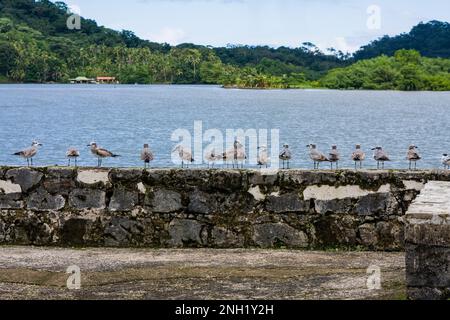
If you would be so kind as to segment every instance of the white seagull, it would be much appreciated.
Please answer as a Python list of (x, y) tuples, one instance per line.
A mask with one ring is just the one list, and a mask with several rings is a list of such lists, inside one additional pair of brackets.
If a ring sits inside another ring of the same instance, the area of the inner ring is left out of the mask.
[(444, 170), (450, 168), (450, 156), (447, 154), (443, 154), (442, 159), (441, 157), (441, 162), (444, 166)]
[(306, 145), (310, 150), (309, 154), (311, 159), (314, 163), (314, 169), (319, 169), (320, 163), (325, 162), (329, 162), (329, 160), (324, 154), (317, 150), (317, 148), (315, 144)]
[(262, 146), (258, 148), (258, 157), (257, 162), (261, 169), (263, 167), (261, 166), (265, 166), (267, 168), (270, 161), (270, 159), (267, 148), (266, 146)]
[(181, 145), (178, 145), (178, 146), (174, 148), (172, 152), (178, 152), (178, 155), (182, 162), (182, 166), (180, 167), (184, 168), (184, 164), (186, 161), (186, 165), (187, 169), (189, 167), (189, 163), (193, 163), (195, 161), (190, 150)]

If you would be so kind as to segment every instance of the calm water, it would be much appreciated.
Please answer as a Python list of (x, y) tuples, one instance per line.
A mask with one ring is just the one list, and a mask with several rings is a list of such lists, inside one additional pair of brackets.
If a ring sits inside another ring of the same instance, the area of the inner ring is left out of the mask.
[[(377, 145), (383, 145), (394, 161), (385, 167), (390, 168), (404, 168), (407, 164), (405, 157), (407, 147), (411, 142), (419, 146), (424, 158), (420, 165), (424, 168), (439, 168), (441, 153), (450, 152), (450, 93), (354, 92), (319, 90), (266, 91), (228, 90), (213, 86), (100, 86), (42, 85), (0, 85), (0, 164), (17, 165), (24, 164), (23, 160), (11, 154), (29, 145), (34, 138), (45, 144), (35, 160), (36, 165), (66, 165), (65, 152), (69, 146), (78, 147), (82, 152), (79, 165), (96, 165), (96, 161), (85, 146), (92, 140), (118, 154), (121, 158), (105, 160), (104, 166), (140, 166), (139, 153), (143, 143), (148, 142), (157, 156), (153, 166), (172, 167), (171, 152), (176, 143), (171, 141), (172, 132), (182, 127), (193, 132), (194, 121), (203, 120), (203, 130), (218, 129), (225, 133), (225, 129), (280, 129), (280, 143), (290, 143), (295, 156), (293, 166), (301, 168), (312, 168), (305, 145), (314, 141), (322, 151), (327, 151), (332, 144), (337, 144), (345, 160), (340, 165), (344, 167), (353, 167), (349, 158), (355, 143), (361, 143), (366, 152), (371, 154), (370, 147)], [(365, 167), (375, 167), (374, 161), (368, 160)]]

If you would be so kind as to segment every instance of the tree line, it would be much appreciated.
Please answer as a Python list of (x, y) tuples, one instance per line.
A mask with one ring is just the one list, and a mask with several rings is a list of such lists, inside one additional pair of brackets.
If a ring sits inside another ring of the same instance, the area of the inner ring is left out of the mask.
[(435, 21), (415, 27), (410, 33), (391, 38), (385, 37), (364, 47), (353, 56), (331, 49), (327, 54), (320, 51), (313, 43), (305, 42), (297, 48), (279, 47), (230, 45), (221, 49), (191, 44), (173, 46), (142, 40), (129, 30), (115, 31), (98, 25), (95, 21), (82, 18), (82, 30), (72, 31), (67, 28), (66, 21), (69, 15), (67, 5), (62, 2), (53, 3), (47, 0), (0, 0), (0, 82), (34, 82), (38, 83), (57, 82), (67, 82), (71, 78), (82, 76), (93, 78), (97, 76), (114, 76), (123, 84), (151, 84), (156, 83), (179, 84), (219, 84), (227, 87), (250, 88), (311, 88), (320, 87), (338, 89), (444, 90), (449, 90), (449, 60), (450, 54), (449, 41), (450, 29), (448, 24)]

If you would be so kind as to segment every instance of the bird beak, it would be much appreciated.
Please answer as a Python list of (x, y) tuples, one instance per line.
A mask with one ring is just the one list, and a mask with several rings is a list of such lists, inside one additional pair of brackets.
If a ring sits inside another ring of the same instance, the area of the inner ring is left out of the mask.
[(91, 145), (87, 145), (87, 147), (91, 147)]
[(43, 144), (39, 143), (38, 146), (43, 146)]

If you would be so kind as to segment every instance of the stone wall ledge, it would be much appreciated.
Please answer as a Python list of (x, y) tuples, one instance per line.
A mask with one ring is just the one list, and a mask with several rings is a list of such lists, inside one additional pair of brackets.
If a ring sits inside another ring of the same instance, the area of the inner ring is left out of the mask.
[(410, 204), (430, 180), (450, 181), (450, 172), (441, 170), (416, 171), (394, 170), (336, 170), (284, 170), (269, 172), (259, 170), (157, 169), (128, 168), (0, 167), (0, 244), (66, 245), (136, 247), (197, 247), (230, 248), (252, 247), (265, 248), (318, 248), (339, 247), (375, 250), (404, 250), (405, 214)]

